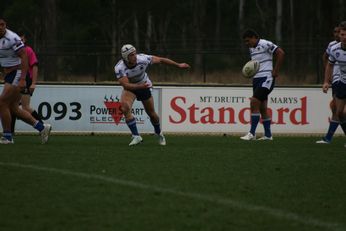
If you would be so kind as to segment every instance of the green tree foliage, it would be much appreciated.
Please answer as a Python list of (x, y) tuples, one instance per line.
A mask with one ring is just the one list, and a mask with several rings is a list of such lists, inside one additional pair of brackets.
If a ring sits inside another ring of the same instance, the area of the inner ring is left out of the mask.
[[(246, 28), (255, 28), (261, 36), (275, 42), (277, 33), (276, 29), (277, 9), (275, 0), (177, 0), (164, 3), (160, 0), (143, 1), (105, 0), (3, 0), (0, 11), (7, 19), (8, 27), (14, 30), (25, 30), (29, 36), (29, 42), (42, 57), (56, 56), (53, 67), (43, 65), (43, 69), (48, 69), (44, 73), (55, 71), (75, 72), (75, 74), (86, 74), (91, 72), (94, 76), (108, 71), (119, 57), (118, 51), (123, 43), (132, 43), (141, 51), (161, 55), (165, 55), (186, 60), (192, 64), (195, 72), (221, 70), (239, 66), (248, 58), (246, 49), (241, 40), (242, 30)], [(306, 0), (288, 0), (282, 2), (283, 6), (280, 45), (286, 51), (287, 57), (285, 63), (286, 73), (293, 69), (296, 77), (310, 73), (320, 76), (321, 70), (321, 56), (328, 42), (332, 39), (331, 32), (334, 26), (344, 19), (345, 1), (333, 1), (317, 0), (313, 2)], [(56, 6), (48, 10), (47, 1)], [(243, 5), (241, 16), (239, 5), (241, 1)]]

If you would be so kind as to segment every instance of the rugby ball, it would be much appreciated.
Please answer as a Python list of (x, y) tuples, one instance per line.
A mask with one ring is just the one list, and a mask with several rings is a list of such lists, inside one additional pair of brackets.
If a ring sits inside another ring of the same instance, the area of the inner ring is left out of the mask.
[(249, 61), (244, 65), (242, 69), (242, 73), (245, 78), (251, 78), (258, 72), (260, 65), (259, 61), (255, 60), (251, 60)]

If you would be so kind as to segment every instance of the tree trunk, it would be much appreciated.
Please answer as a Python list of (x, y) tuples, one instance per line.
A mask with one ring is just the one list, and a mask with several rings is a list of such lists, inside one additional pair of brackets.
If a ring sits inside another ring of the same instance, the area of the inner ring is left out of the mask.
[(133, 33), (134, 39), (134, 44), (131, 45), (133, 45), (138, 49), (140, 49), (139, 42), (139, 31), (138, 20), (136, 15), (138, 14), (134, 13), (133, 25), (134, 25)]
[(277, 6), (276, 17), (275, 34), (276, 42), (277, 44), (281, 44), (282, 38), (282, 12), (283, 6), (282, 0), (277, 0)]
[(238, 18), (239, 32), (240, 38), (242, 37), (242, 33), (243, 33), (245, 28), (244, 23), (244, 8), (245, 0), (239, 0), (239, 6), (238, 10), (239, 10)]
[(44, 3), (45, 10), (43, 11), (46, 13), (45, 22), (45, 37), (44, 41), (46, 41), (45, 48), (46, 46), (47, 56), (44, 58), (47, 59), (43, 61), (44, 65), (44, 80), (49, 81), (55, 81), (58, 79), (56, 67), (57, 67), (57, 55), (56, 57), (57, 51), (56, 46), (58, 45), (56, 44), (57, 38), (57, 27), (56, 14), (57, 16), (56, 0), (45, 0)]
[(215, 29), (215, 33), (214, 46), (217, 50), (220, 46), (220, 36), (221, 20), (221, 5), (220, 0), (216, 0), (216, 16)]
[(147, 28), (146, 33), (145, 46), (146, 52), (149, 52), (150, 50), (150, 45), (152, 34), (152, 15), (150, 11), (147, 14)]

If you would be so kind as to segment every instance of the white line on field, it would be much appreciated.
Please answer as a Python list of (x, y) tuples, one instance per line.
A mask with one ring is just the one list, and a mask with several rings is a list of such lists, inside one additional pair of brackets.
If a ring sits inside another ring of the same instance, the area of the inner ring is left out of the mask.
[(78, 172), (68, 170), (52, 168), (36, 166), (10, 162), (0, 162), (0, 166), (5, 166), (29, 169), (48, 172), (71, 176), (102, 181), (104, 182), (136, 188), (144, 190), (155, 191), (162, 193), (170, 194), (202, 201), (210, 202), (227, 206), (241, 210), (259, 212), (269, 215), (276, 218), (281, 219), (292, 221), (311, 226), (319, 227), (337, 231), (346, 230), (345, 225), (340, 223), (332, 223), (323, 221), (313, 218), (299, 215), (294, 213), (288, 212), (278, 209), (250, 204), (227, 198), (223, 198), (207, 195), (196, 193), (188, 192), (184, 192), (177, 190), (167, 188), (163, 188), (151, 185), (144, 184), (132, 181), (123, 180), (104, 176), (101, 175)]

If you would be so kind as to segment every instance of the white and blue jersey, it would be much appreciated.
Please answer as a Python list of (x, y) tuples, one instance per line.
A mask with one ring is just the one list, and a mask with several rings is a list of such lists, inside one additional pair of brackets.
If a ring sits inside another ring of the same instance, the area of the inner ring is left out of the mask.
[(337, 63), (339, 67), (340, 79), (337, 83), (335, 88), (336, 90), (335, 94), (337, 98), (342, 99), (346, 99), (346, 50), (342, 50), (341, 42), (339, 42), (331, 47), (330, 50), (329, 58), (328, 58), (330, 63), (335, 65)]
[(335, 65), (338, 64), (340, 77), (340, 82), (343, 82), (341, 83), (346, 84), (346, 50), (343, 50), (341, 46), (341, 42), (340, 42), (336, 44), (332, 46), (331, 46), (329, 55), (329, 59), (328, 57), (330, 63)]
[(0, 66), (5, 67), (12, 67), (21, 64), (21, 60), (19, 56), (17, 55), (17, 51), (24, 47), (24, 43), (23, 43), (18, 35), (10, 30), (6, 29), (6, 31), (5, 35), (1, 38), (0, 39)]
[(264, 39), (260, 39), (258, 42), (257, 46), (253, 48), (253, 47), (249, 48), (251, 59), (259, 61), (260, 65), (260, 67), (258, 71), (253, 78), (262, 78), (260, 77), (272, 78), (273, 62), (273, 55), (278, 46), (273, 43), (270, 41)]
[(130, 83), (136, 84), (147, 83), (152, 84), (146, 71), (148, 67), (148, 66), (152, 64), (152, 56), (144, 54), (137, 54), (137, 62), (136, 66), (130, 68), (125, 64), (124, 60), (121, 60), (115, 65), (114, 69), (116, 78), (119, 79), (123, 77), (127, 77), (128, 78)]
[[(338, 62), (335, 62), (333, 68), (332, 80), (332, 84), (334, 84), (340, 80), (340, 73), (339, 66)], [(327, 50), (326, 48), (326, 53), (328, 56), (329, 58), (330, 54), (332, 45), (333, 46), (339, 42), (335, 40), (331, 42), (328, 45)]]

